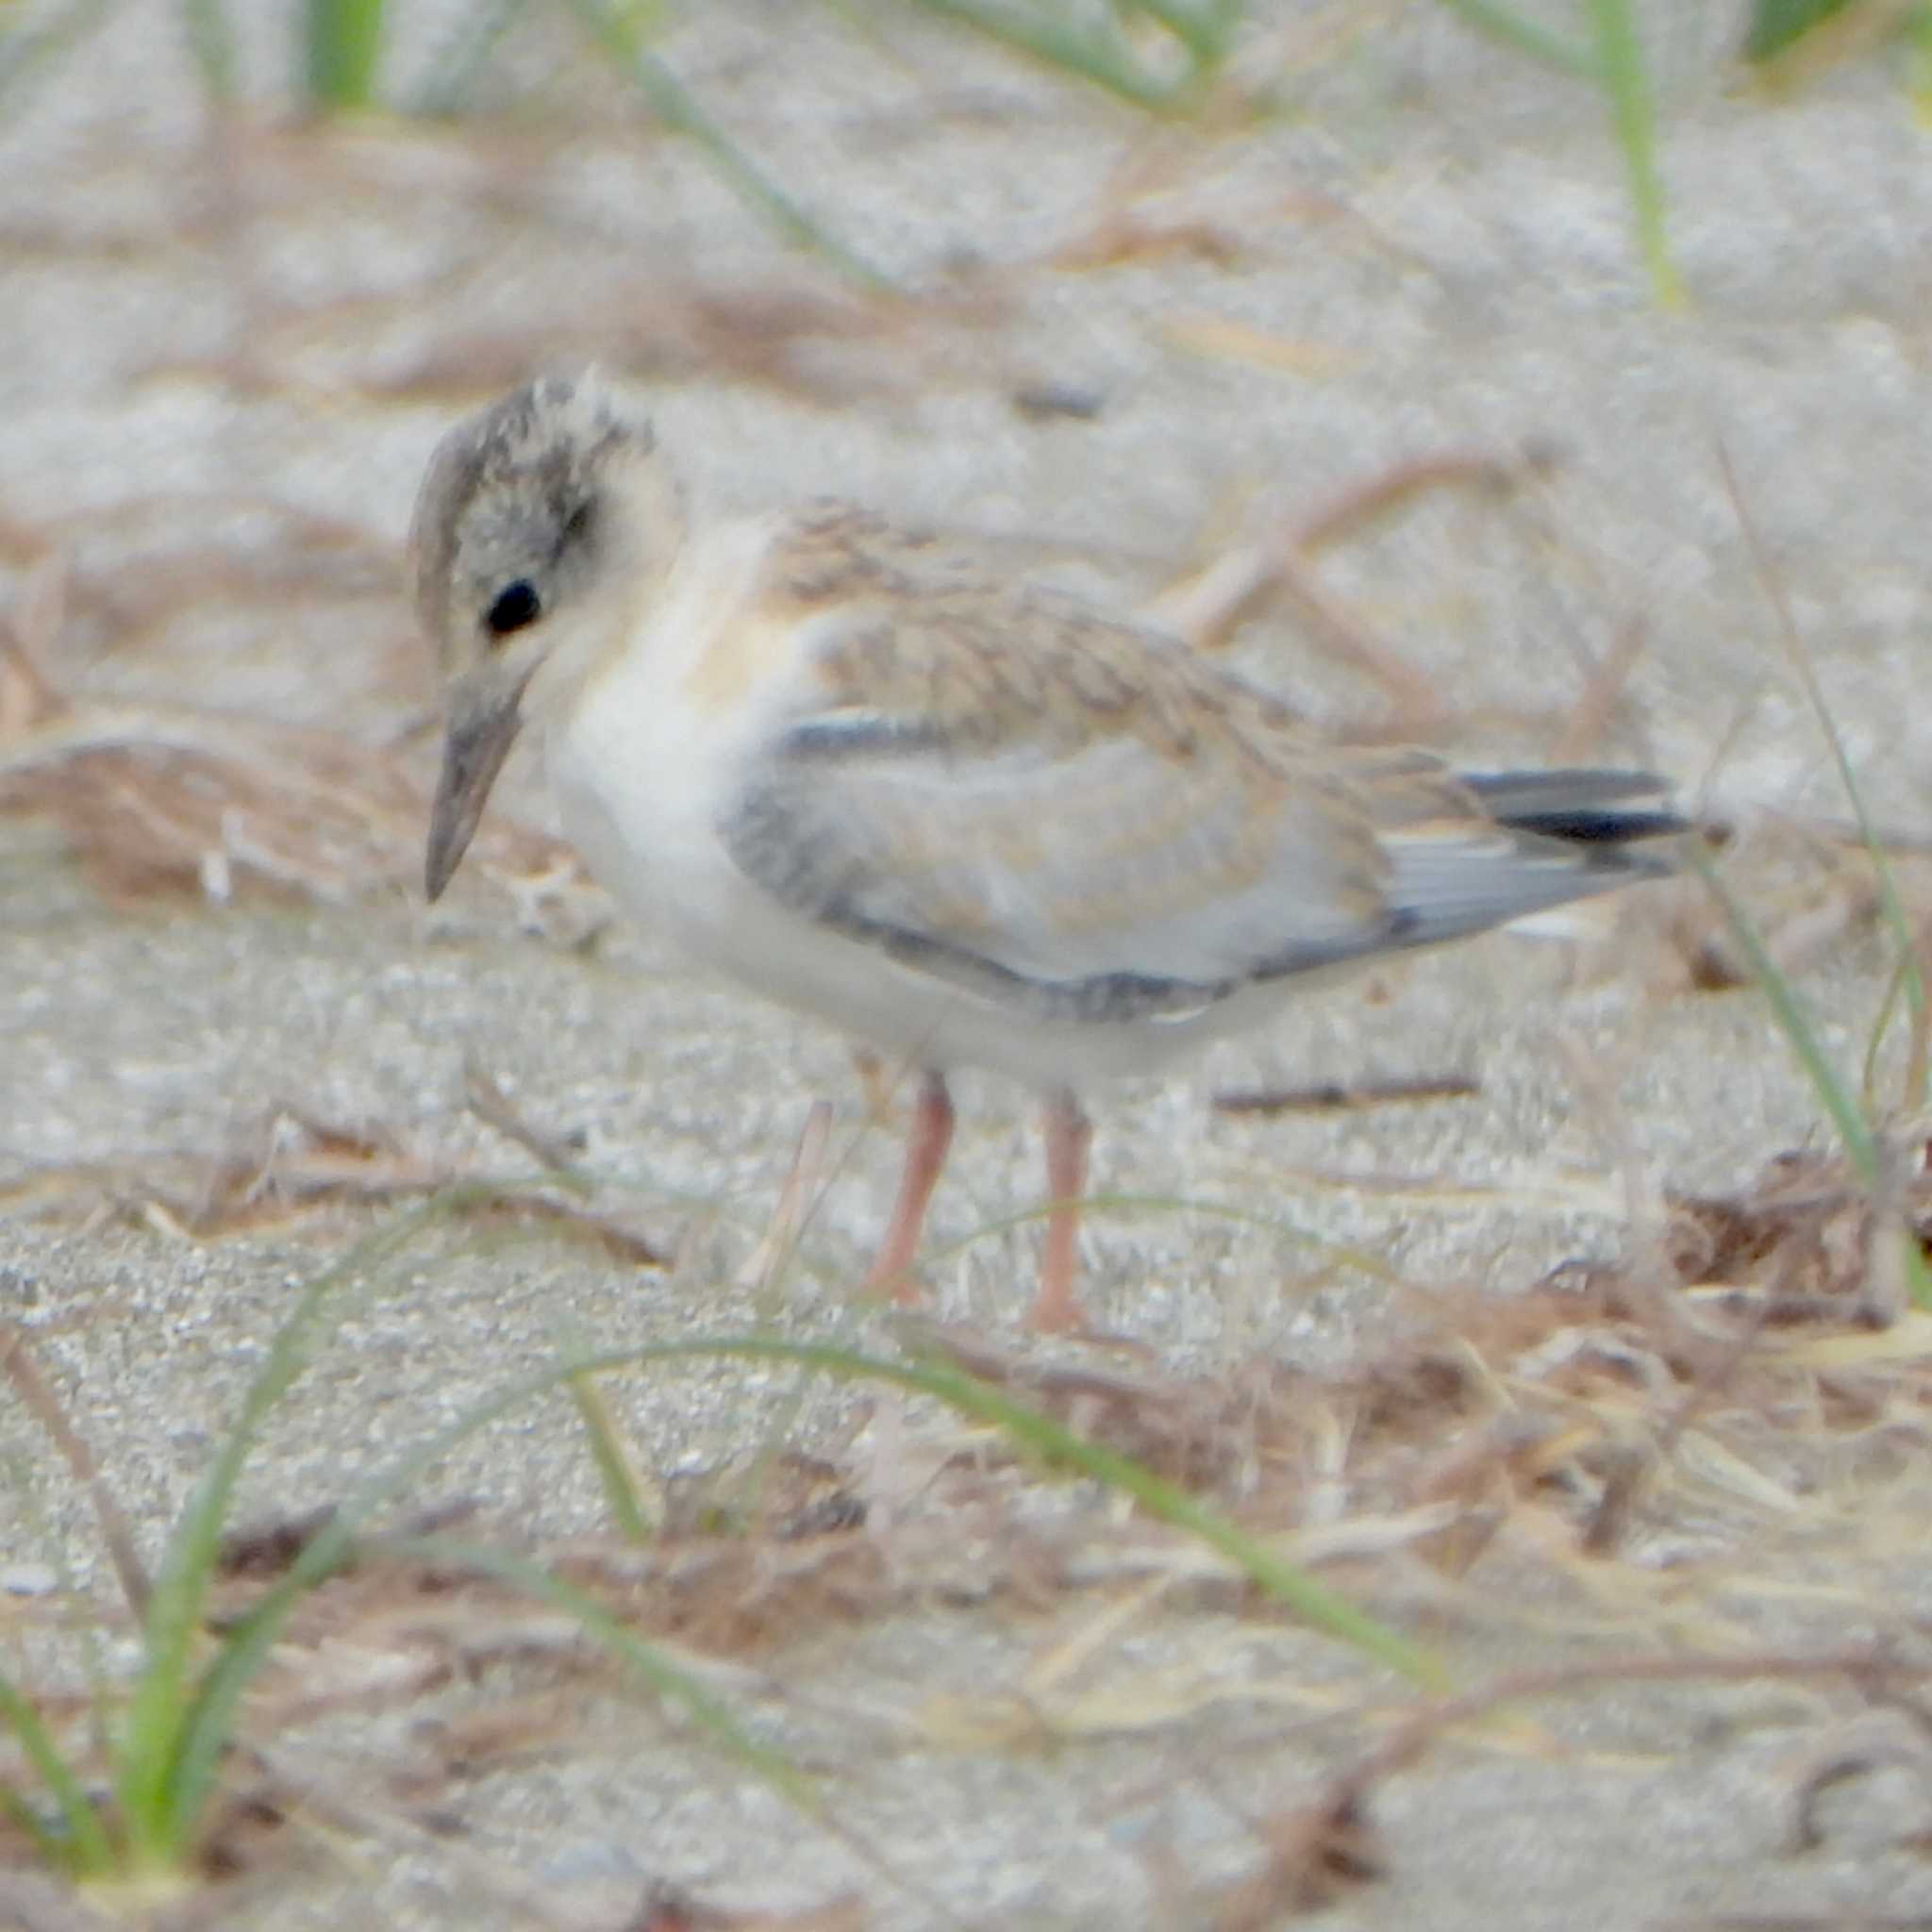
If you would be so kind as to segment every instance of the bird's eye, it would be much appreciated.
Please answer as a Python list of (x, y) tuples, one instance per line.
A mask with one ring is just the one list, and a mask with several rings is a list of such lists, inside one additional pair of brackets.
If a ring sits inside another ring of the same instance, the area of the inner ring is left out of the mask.
[(520, 578), (506, 586), (490, 605), (484, 616), (484, 626), (496, 638), (506, 637), (531, 625), (541, 615), (541, 600), (534, 585), (526, 579)]

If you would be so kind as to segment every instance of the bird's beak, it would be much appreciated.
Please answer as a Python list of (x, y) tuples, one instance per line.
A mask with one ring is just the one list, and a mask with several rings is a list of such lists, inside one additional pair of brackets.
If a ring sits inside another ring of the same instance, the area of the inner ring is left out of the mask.
[(509, 683), (465, 678), (453, 688), (442, 765), (431, 816), (425, 858), (425, 889), (432, 903), (442, 893), (471, 842), (490, 791), (519, 729), (524, 679)]

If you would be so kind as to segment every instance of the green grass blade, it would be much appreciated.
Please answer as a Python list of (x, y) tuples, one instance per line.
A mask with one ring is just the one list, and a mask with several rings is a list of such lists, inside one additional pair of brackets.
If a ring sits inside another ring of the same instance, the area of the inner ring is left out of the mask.
[(1895, 961), (1881, 997), (1877, 1013), (1869, 1031), (1861, 1072), (1860, 1099), (1868, 1114), (1875, 1111), (1879, 1062), (1883, 1046), (1900, 1005), (1908, 961), (1903, 957)]
[[(1917, 937), (1898, 890), (1895, 874), (1869, 812), (1833, 717), (1824, 702), (1807, 654), (1793, 641), (1808, 692), (1829, 743), (1874, 874), (1882, 913), (1896, 952), (1893, 986), (1902, 988), (1915, 1040), (1924, 1039), (1927, 999)], [(1904, 1106), (1907, 1111), (1918, 1111), (1926, 1101), (1926, 1067), (1908, 1064)], [(1874, 1049), (1885, 1029), (1888, 1010), (1896, 993), (1890, 991), (1874, 1032)]]
[(4, 1674), (0, 1674), (0, 1722), (10, 1731), (59, 1812), (67, 1832), (65, 1841), (50, 1830), (24, 1800), (8, 1805), (16, 1819), (34, 1838), (50, 1863), (83, 1875), (105, 1875), (116, 1867), (115, 1852), (100, 1815), (34, 1707)]
[(1754, 0), (1743, 51), (1744, 58), (1753, 63), (1765, 63), (1783, 53), (1830, 17), (1843, 10), (1849, 0)]
[(163, 1866), (176, 1862), (198, 1817), (207, 1784), (189, 1791), (182, 1784), (180, 1763), (184, 1724), (199, 1700), (191, 1681), (191, 1668), (227, 1515), (242, 1468), (266, 1417), (306, 1366), (312, 1331), (328, 1295), (357, 1276), (382, 1264), (448, 1209), (449, 1200), (433, 1199), (356, 1243), (341, 1260), (310, 1278), (270, 1345), (266, 1360), (247, 1391), (240, 1415), (176, 1525), (153, 1589), (144, 1625), (143, 1662), (123, 1733), (116, 1781), (132, 1855), (138, 1865)]
[(1589, 0), (1593, 42), (1588, 50), (1578, 48), (1495, 0), (1441, 0), (1443, 4), (1475, 30), (1547, 66), (1600, 87), (1608, 98), (1616, 138), (1624, 154), (1640, 252), (1658, 301), (1673, 308), (1682, 302), (1682, 290), (1668, 242), (1665, 195), (1657, 165), (1656, 120), (1653, 92), (1631, 0)]
[(570, 7), (611, 63), (631, 82), (661, 126), (692, 142), (727, 183), (792, 242), (821, 255), (853, 278), (880, 291), (891, 288), (890, 279), (834, 237), (744, 154), (664, 65), (641, 45), (634, 24), (607, 0), (567, 0)]
[(208, 1795), (243, 1692), (261, 1667), (287, 1617), (300, 1598), (340, 1566), (352, 1550), (355, 1539), (375, 1515), (469, 1437), (525, 1404), (568, 1384), (570, 1376), (631, 1365), (637, 1354), (580, 1358), (519, 1378), (476, 1402), (426, 1440), (358, 1486), (303, 1548), (285, 1573), (226, 1633), (180, 1722), (173, 1777), (182, 1818), (195, 1816)]
[(1681, 305), (1682, 291), (1668, 243), (1664, 192), (1657, 168), (1656, 125), (1652, 89), (1631, 0), (1589, 0), (1595, 34), (1596, 70), (1610, 101), (1614, 127), (1624, 153), (1641, 252), (1658, 301), (1668, 308)]
[[(1322, 1252), (1336, 1265), (1347, 1267), (1384, 1286), (1410, 1287), (1401, 1273), (1372, 1252), (1289, 1220), (1206, 1197), (1106, 1191), (1082, 1197), (1083, 1211), (1091, 1214), (1182, 1212), (1253, 1229)], [(690, 1208), (715, 1210), (721, 1204), (701, 1189), (673, 1185), (631, 1170), (577, 1168), (571, 1173), (588, 1190), (607, 1189)], [(987, 1221), (927, 1257), (933, 1262), (944, 1260), (987, 1239), (1044, 1220), (1052, 1209), (1044, 1203)], [(835, 1290), (850, 1281), (848, 1264), (818, 1257), (799, 1240), (789, 1247), (786, 1265), (802, 1269), (824, 1288)], [(496, 1250), (553, 1238), (551, 1229), (505, 1230), (491, 1237)], [(755, 1234), (763, 1230), (764, 1219), (727, 1209), (731, 1224)], [(522, 1177), (496, 1183), (498, 1193), (510, 1192)], [(476, 1189), (487, 1195), (488, 1186), (479, 1182)]]
[(303, 89), (311, 106), (333, 112), (367, 109), (373, 103), (380, 54), (384, 9), (383, 0), (307, 0)]
[[(58, 1535), (36, 1498), (25, 1460), (9, 1455), (6, 1460), (9, 1486), (15, 1492), (14, 1503), (33, 1533), (33, 1539), (56, 1574), (59, 1591), (68, 1602), (79, 1603), (83, 1591), (69, 1561), (63, 1539)], [(111, 1694), (101, 1630), (95, 1618), (80, 1617), (77, 1631), (92, 1705), (94, 1740), (104, 1748), (111, 1731)]]
[[(1694, 838), (1685, 842), (1688, 860), (1716, 898), (1726, 923), (1815, 1093), (1831, 1118), (1848, 1158), (1865, 1187), (1876, 1197), (1884, 1185), (1884, 1152), (1865, 1118), (1825, 1058), (1790, 980), (1772, 959), (1757, 929), (1700, 843)], [(1932, 1274), (1909, 1221), (1904, 1228), (1904, 1272), (1909, 1299), (1915, 1307), (1932, 1312)]]
[(1132, 1459), (1088, 1440), (961, 1371), (935, 1361), (900, 1362), (832, 1345), (750, 1336), (694, 1339), (602, 1357), (578, 1367), (616, 1366), (623, 1362), (713, 1357), (790, 1361), (849, 1379), (881, 1380), (930, 1397), (999, 1429), (1019, 1446), (1050, 1462), (1070, 1466), (1139, 1502), (1150, 1514), (1182, 1528), (1227, 1557), (1269, 1593), (1307, 1622), (1412, 1679), (1440, 1688), (1444, 1673), (1429, 1656), (1331, 1592), (1299, 1568), (1280, 1558), (1228, 1519)]
[(49, 1871), (75, 1876), (84, 1875), (87, 1870), (75, 1856), (68, 1841), (48, 1826), (30, 1803), (9, 1785), (0, 1782), (0, 1816), (11, 1821), (22, 1836), (31, 1843), (42, 1865)]
[(1445, 1674), (1431, 1657), (1335, 1595), (1215, 1511), (1135, 1462), (1076, 1435), (963, 1373), (940, 1363), (901, 1363), (830, 1345), (750, 1336), (691, 1339), (579, 1357), (514, 1381), (488, 1395), (356, 1490), (282, 1576), (227, 1633), (183, 1721), (174, 1777), (182, 1818), (196, 1816), (208, 1796), (241, 1699), (296, 1601), (345, 1559), (358, 1534), (375, 1513), (479, 1429), (580, 1375), (679, 1360), (741, 1358), (789, 1362), (849, 1379), (881, 1380), (929, 1396), (1003, 1430), (1020, 1448), (1098, 1479), (1230, 1557), (1258, 1586), (1308, 1623), (1416, 1681), (1440, 1689)]
[[(1226, 1518), (1132, 1459), (1082, 1438), (961, 1372), (935, 1362), (908, 1367), (874, 1362), (858, 1372), (894, 1380), (998, 1427), (1006, 1435), (1052, 1461), (1066, 1463), (1135, 1500), (1151, 1514), (1184, 1530), (1230, 1558), (1261, 1587), (1305, 1621), (1416, 1681), (1440, 1689), (1445, 1674), (1431, 1657), (1315, 1581), (1305, 1570), (1286, 1562)], [(827, 1366), (838, 1366), (839, 1350), (822, 1351)], [(801, 1350), (795, 1359), (813, 1360), (811, 1353)]]
[(1832, 1121), (1847, 1155), (1862, 1181), (1874, 1185), (1880, 1175), (1878, 1143), (1861, 1112), (1824, 1054), (1793, 986), (1770, 955), (1757, 928), (1698, 840), (1692, 836), (1684, 845), (1686, 859), (1715, 897), (1731, 933), (1814, 1092)]
[(568, 1388), (583, 1424), (591, 1454), (608, 1507), (621, 1534), (632, 1543), (646, 1544), (655, 1540), (656, 1530), (643, 1505), (637, 1472), (595, 1377), (588, 1372), (573, 1370), (567, 1375)]
[(616, 1619), (590, 1594), (515, 1554), (457, 1540), (425, 1536), (384, 1545), (399, 1554), (493, 1578), (559, 1607), (667, 1702), (675, 1706), (717, 1746), (805, 1811), (822, 1816), (824, 1804), (813, 1781), (785, 1756), (755, 1740), (705, 1685)]
[(1597, 86), (1603, 76), (1595, 50), (1580, 47), (1493, 0), (1441, 0), (1442, 5), (1478, 33), (1552, 69)]
[[(1082, 1196), (1082, 1214), (1119, 1212), (1183, 1212), (1264, 1232), (1324, 1252), (1337, 1266), (1345, 1266), (1386, 1287), (1407, 1287), (1401, 1274), (1371, 1252), (1281, 1219), (1201, 1197), (1112, 1192)], [(938, 1265), (988, 1239), (1047, 1219), (1054, 1210), (1051, 1202), (988, 1220), (967, 1234), (931, 1252), (928, 1264)]]
[(477, 85), (498, 42), (528, 5), (528, 0), (479, 0), (448, 29), (427, 64), (429, 77), (411, 101), (409, 112), (426, 118), (448, 118), (463, 112), (471, 106)]
[(1212, 0), (1202, 6), (1184, 5), (1181, 0), (1122, 0), (1122, 4), (1130, 4), (1133, 10), (1157, 22), (1186, 48), (1197, 75), (1207, 75), (1218, 67), (1226, 59), (1243, 10), (1240, 0), (1231, 5)]
[(782, 1753), (758, 1741), (703, 1683), (614, 1617), (590, 1594), (516, 1555), (456, 1540), (427, 1537), (403, 1540), (386, 1547), (446, 1567), (460, 1567), (491, 1577), (558, 1607), (665, 1701), (677, 1707), (714, 1745), (806, 1814), (861, 1860), (930, 1908), (933, 1923), (961, 1924), (909, 1874), (897, 1871), (830, 1813), (815, 1782)]
[(1136, 106), (1158, 113), (1172, 109), (1189, 90), (1148, 74), (1133, 58), (1118, 35), (1075, 26), (1065, 11), (1044, 12), (994, 4), (990, 0), (911, 0), (913, 4), (931, 14), (966, 26), (1017, 53), (1065, 75), (1080, 78)]
[(231, 102), (237, 94), (239, 61), (236, 40), (225, 0), (182, 0), (183, 23), (191, 53), (209, 99), (218, 104)]
[[(1890, 861), (1868, 810), (1858, 779), (1768, 552), (1745, 499), (1726, 445), (1719, 439), (1718, 460), (1757, 574), (1771, 600), (1784, 653), (1805, 692), (1831, 755), (1874, 873), (1882, 912), (1897, 955), (1898, 969), (1916, 1041), (1924, 1039), (1927, 999), (1915, 931), (1899, 892)], [(1905, 1106), (1909, 1112), (1924, 1106), (1926, 1072), (1922, 1065), (1908, 1068)], [(1868, 1067), (1874, 1063), (1878, 1040), (1882, 1038), (1893, 995), (1888, 991), (1868, 1054)]]

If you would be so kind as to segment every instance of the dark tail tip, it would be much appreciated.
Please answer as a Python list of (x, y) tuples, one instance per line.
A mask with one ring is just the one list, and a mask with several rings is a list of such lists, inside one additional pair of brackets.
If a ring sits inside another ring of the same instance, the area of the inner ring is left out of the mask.
[(1653, 774), (1630, 771), (1573, 769), (1538, 772), (1463, 774), (1463, 780), (1498, 822), (1512, 830), (1576, 845), (1612, 847), (1681, 834), (1690, 829), (1690, 823), (1665, 804), (1632, 801), (1657, 801), (1670, 791), (1667, 781)]

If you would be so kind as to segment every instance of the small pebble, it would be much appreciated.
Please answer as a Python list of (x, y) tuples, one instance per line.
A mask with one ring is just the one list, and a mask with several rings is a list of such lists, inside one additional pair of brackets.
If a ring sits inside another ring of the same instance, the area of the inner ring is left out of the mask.
[(1096, 420), (1105, 406), (1105, 395), (1095, 388), (1048, 380), (1024, 386), (1012, 395), (1013, 406), (1020, 413), (1033, 420), (1061, 417), (1084, 421)]

